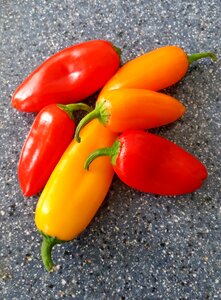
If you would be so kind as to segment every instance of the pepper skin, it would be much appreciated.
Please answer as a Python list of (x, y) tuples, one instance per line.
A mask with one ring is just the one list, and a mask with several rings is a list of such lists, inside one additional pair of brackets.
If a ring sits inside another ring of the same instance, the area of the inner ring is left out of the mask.
[(103, 95), (106, 91), (110, 90), (126, 88), (134, 88), (147, 89), (155, 91), (161, 90), (170, 86), (178, 82), (186, 73), (190, 64), (194, 61), (206, 57), (210, 57), (214, 60), (216, 60), (216, 57), (214, 53), (209, 52), (192, 54), (193, 55), (187, 55), (180, 47), (176, 46), (166, 46), (154, 50), (138, 57), (130, 61), (121, 67), (115, 74), (107, 83), (103, 88), (100, 94)]
[(69, 47), (53, 55), (45, 61), (28, 76), (24, 81), (16, 90), (12, 98), (12, 106), (20, 111), (29, 112), (38, 112), (45, 106), (54, 103), (68, 104), (80, 101), (91, 95), (97, 91), (112, 77), (119, 67), (120, 61), (120, 50), (107, 41), (101, 40), (96, 40), (94, 41), (89, 41)]
[(79, 134), (82, 127), (96, 117), (105, 126), (110, 130), (114, 132), (122, 132), (129, 129), (147, 129), (161, 126), (173, 122), (182, 116), (185, 111), (185, 107), (176, 99), (164, 94), (152, 91), (141, 89), (120, 89), (116, 90), (108, 91), (100, 96), (94, 110), (86, 115), (80, 122), (77, 127), (75, 134), (76, 141), (80, 141)]
[(93, 218), (104, 199), (110, 186), (114, 173), (109, 157), (103, 157), (97, 160), (92, 167), (90, 172), (84, 171), (84, 163), (89, 154), (96, 149), (100, 147), (107, 147), (111, 146), (117, 136), (100, 124), (98, 120), (94, 120), (82, 130), (82, 143), (77, 143), (74, 139), (70, 144), (54, 170), (41, 195), (37, 205), (35, 217), (36, 226), (43, 236), (43, 240), (41, 253), (44, 264), (48, 271), (53, 267), (53, 263), (51, 259), (51, 250), (54, 244), (64, 241), (68, 241), (73, 239), (79, 235), (88, 225)]
[(22, 192), (26, 196), (31, 196), (41, 191), (43, 188), (63, 153), (73, 138), (76, 125), (72, 115), (72, 111), (80, 109), (90, 111), (90, 107), (85, 104), (79, 103), (65, 106), (53, 104), (47, 106), (40, 111), (34, 121), (23, 146), (18, 165), (18, 177)]
[(110, 156), (115, 171), (118, 176), (125, 184), (138, 190), (144, 192), (162, 195), (176, 195), (190, 193), (200, 188), (203, 182), (207, 177), (207, 171), (203, 164), (198, 159), (175, 144), (159, 136), (139, 130), (129, 130), (120, 135), (115, 142), (112, 147), (100, 149), (97, 150), (89, 156), (85, 164), (85, 168), (88, 169), (90, 164), (96, 157), (106, 155)]

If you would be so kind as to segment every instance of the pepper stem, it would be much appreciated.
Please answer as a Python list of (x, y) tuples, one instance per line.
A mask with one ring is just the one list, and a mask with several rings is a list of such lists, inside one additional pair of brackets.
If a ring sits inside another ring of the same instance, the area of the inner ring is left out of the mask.
[(87, 124), (94, 119), (98, 118), (100, 113), (99, 112), (99, 111), (96, 107), (94, 110), (89, 113), (83, 118), (80, 121), (75, 131), (75, 135), (74, 137), (79, 144), (81, 140), (79, 134), (82, 128)]
[(84, 169), (89, 170), (89, 167), (90, 165), (93, 161), (95, 159), (98, 157), (103, 156), (109, 156), (111, 157), (111, 161), (112, 165), (115, 165), (116, 163), (117, 157), (119, 153), (120, 149), (120, 141), (117, 139), (113, 144), (111, 147), (101, 148), (96, 150), (90, 154), (85, 162), (84, 167)]
[(73, 104), (64, 105), (62, 104), (57, 104), (58, 107), (66, 112), (71, 119), (74, 119), (73, 114), (74, 111), (81, 110), (89, 112), (91, 112), (93, 108), (84, 103), (75, 103)]
[(108, 122), (110, 114), (106, 108), (105, 103), (107, 102), (104, 100), (100, 100), (102, 101), (97, 102), (95, 109), (93, 110), (83, 118), (82, 118), (77, 127), (75, 133), (75, 138), (78, 143), (80, 142), (80, 139), (79, 134), (82, 128), (91, 121), (97, 118), (104, 126)]
[(41, 247), (41, 257), (44, 265), (47, 271), (49, 271), (53, 268), (54, 264), (51, 255), (53, 246), (57, 244), (64, 242), (55, 238), (46, 235), (41, 232), (43, 239)]
[(217, 59), (216, 54), (212, 52), (203, 52), (201, 53), (196, 53), (189, 55), (187, 55), (189, 63), (189, 64), (193, 63), (193, 62), (198, 60), (202, 58), (206, 58), (209, 57), (214, 61), (218, 60)]
[(120, 58), (121, 58), (122, 50), (114, 45), (113, 43), (112, 46), (113, 48)]

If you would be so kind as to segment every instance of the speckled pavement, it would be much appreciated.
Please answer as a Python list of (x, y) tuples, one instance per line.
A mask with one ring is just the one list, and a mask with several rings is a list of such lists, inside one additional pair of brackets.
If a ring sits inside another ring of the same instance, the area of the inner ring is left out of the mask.
[[(146, 1), (94, 0), (88, 1), (2, 0), (0, 6), (0, 80), (1, 90), (0, 129), (0, 261), (0, 299), (12, 300), (39, 299), (161, 299), (165, 300), (188, 299), (221, 299), (221, 242), (220, 173), (221, 77), (221, 9), (220, 0), (176, 1)], [(164, 91), (179, 99), (188, 108), (185, 116), (175, 123), (153, 131), (175, 142), (194, 154), (206, 165), (209, 173), (208, 180), (200, 190), (192, 194), (178, 197), (159, 197), (139, 192), (129, 188), (115, 178), (104, 204), (89, 227), (75, 241), (54, 247), (53, 257), (57, 267), (57, 272), (47, 273), (42, 264), (39, 253), (41, 240), (34, 224), (34, 211), (38, 196), (24, 199), (18, 185), (16, 169), (20, 151), (26, 135), (34, 119), (34, 114), (25, 114), (11, 108), (10, 99), (14, 90), (31, 71), (45, 59), (57, 51), (67, 46), (90, 39), (108, 39), (123, 49), (122, 63), (156, 47), (172, 44), (180, 45), (189, 53), (211, 50), (217, 52), (218, 60), (215, 64), (208, 59), (194, 63), (190, 68), (186, 77), (178, 84)]]

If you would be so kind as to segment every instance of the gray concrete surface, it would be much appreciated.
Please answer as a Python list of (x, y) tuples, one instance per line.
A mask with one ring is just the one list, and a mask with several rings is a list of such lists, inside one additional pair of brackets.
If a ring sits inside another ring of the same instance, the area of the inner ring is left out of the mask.
[[(115, 0), (105, 1), (93, 0), (89, 1), (1, 0), (0, 7), (0, 83), (1, 87), (0, 130), (0, 238), (0, 299), (122, 299), (221, 299), (220, 206), (220, 133), (221, 65), (220, 61), (221, 37), (221, 9), (220, 0), (178, 1), (121, 1)], [(197, 193), (176, 197), (161, 197), (140, 193), (127, 187), (115, 178), (104, 204), (91, 224), (75, 241), (57, 246), (54, 250), (53, 257), (58, 266), (58, 272), (47, 273), (43, 267), (39, 254), (40, 246), (40, 238), (33, 222), (35, 206), (38, 198), (24, 199), (18, 186), (16, 166), (24, 139), (34, 119), (34, 114), (25, 114), (14, 110), (10, 105), (10, 98), (14, 90), (28, 74), (46, 58), (57, 51), (69, 45), (90, 39), (109, 39), (123, 50), (122, 62), (124, 62), (156, 47), (171, 44), (181, 45), (188, 53), (211, 50), (216, 52), (219, 59), (215, 64), (208, 60), (203, 60), (192, 65), (186, 77), (178, 84), (165, 91), (178, 98), (186, 105), (187, 111), (182, 120), (154, 131), (170, 139), (196, 155), (207, 167), (210, 176), (204, 186)]]

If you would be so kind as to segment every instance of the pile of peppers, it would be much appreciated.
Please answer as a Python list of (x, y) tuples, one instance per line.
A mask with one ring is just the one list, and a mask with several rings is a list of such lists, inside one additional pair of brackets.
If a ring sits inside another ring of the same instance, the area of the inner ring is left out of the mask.
[[(191, 63), (199, 59), (209, 57), (216, 61), (215, 53), (208, 52), (187, 55), (179, 46), (165, 46), (139, 56), (120, 67), (120, 58), (121, 50), (108, 41), (102, 40), (94, 40), (71, 46), (53, 55), (32, 72), (16, 90), (12, 98), (12, 106), (23, 112), (38, 112), (36, 117), (24, 143), (18, 165), (18, 177), (23, 196), (32, 196), (41, 192), (35, 214), (35, 223), (42, 237), (41, 256), (46, 270), (53, 270), (52, 249), (54, 245), (74, 239), (87, 227), (101, 205), (110, 187), (115, 172), (126, 185), (143, 192), (167, 196), (191, 193), (200, 188), (208, 175), (205, 166), (195, 157), (177, 145), (164, 138), (148, 132), (147, 130), (171, 123), (182, 117), (186, 109), (180, 101), (159, 91), (176, 83), (184, 77)], [(80, 102), (100, 90), (94, 109), (86, 104)], [(78, 109), (87, 113), (76, 126), (74, 115)]]

